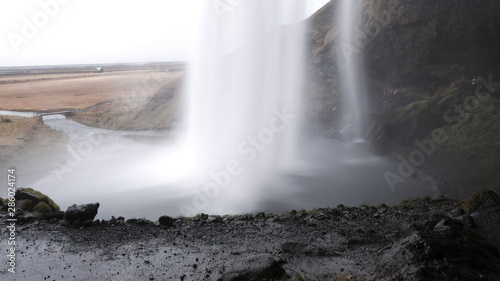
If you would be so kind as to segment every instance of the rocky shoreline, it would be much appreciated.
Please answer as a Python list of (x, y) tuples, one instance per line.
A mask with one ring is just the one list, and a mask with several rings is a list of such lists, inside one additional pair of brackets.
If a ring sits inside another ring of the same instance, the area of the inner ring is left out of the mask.
[[(334, 208), (294, 211), (281, 214), (269, 214), (261, 213), (236, 216), (214, 216), (202, 214), (189, 218), (172, 218), (165, 215), (155, 222), (143, 219), (112, 218), (108, 220), (93, 220), (100, 205), (71, 206), (68, 211), (42, 215), (17, 213), (16, 244), (17, 271), (13, 275), (4, 268), (0, 274), (12, 280), (245, 280), (500, 280), (500, 198), (496, 192), (488, 191), (474, 196), (465, 201), (452, 200), (441, 195), (408, 200), (394, 206), (369, 206), (349, 207), (340, 205)], [(0, 222), (7, 225), (8, 215), (1, 215)], [(8, 237), (8, 228), (2, 228), (1, 237)]]

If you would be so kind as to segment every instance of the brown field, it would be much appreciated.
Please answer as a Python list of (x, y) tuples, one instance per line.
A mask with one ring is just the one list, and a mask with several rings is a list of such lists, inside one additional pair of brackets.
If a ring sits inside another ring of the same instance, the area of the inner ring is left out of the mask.
[(144, 98), (149, 97), (162, 86), (168, 84), (182, 75), (183, 71), (175, 70), (158, 72), (146, 69), (142, 70), (132, 69), (133, 70), (108, 71), (101, 73), (46, 73), (39, 73), (8, 75), (0, 75), (0, 110), (35, 110), (63, 108), (83, 109), (101, 102), (122, 99)]
[[(32, 69), (22, 68), (14, 69), (0, 68), (0, 110), (23, 110), (30, 111), (63, 108), (84, 109), (102, 102), (124, 100), (120, 102), (109, 104), (90, 110), (94, 114), (88, 117), (91, 126), (107, 125), (112, 127), (115, 121), (124, 126), (130, 126), (127, 122), (132, 122), (134, 118), (129, 118), (123, 121), (124, 116), (131, 116), (132, 112), (137, 113), (148, 101), (132, 101), (128, 99), (149, 98), (161, 88), (166, 87), (178, 80), (183, 73), (183, 66), (169, 64), (137, 65), (122, 65), (106, 66), (104, 73), (92, 73), (89, 68), (73, 67), (57, 67), (42, 69), (38, 68)], [(27, 163), (36, 158), (44, 157), (52, 151), (59, 151), (58, 156), (64, 155), (67, 135), (44, 125), (40, 118), (11, 119), (6, 115), (0, 122), (0, 164)], [(104, 124), (98, 123), (105, 121), (112, 124)]]

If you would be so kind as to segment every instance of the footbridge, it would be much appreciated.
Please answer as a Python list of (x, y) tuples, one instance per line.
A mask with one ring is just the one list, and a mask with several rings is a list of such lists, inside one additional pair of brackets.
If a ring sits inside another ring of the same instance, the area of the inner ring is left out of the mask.
[(53, 115), (59, 114), (66, 115), (77, 112), (77, 110), (76, 109), (66, 108), (61, 108), (59, 109), (41, 110), (33, 113), (34, 117), (38, 117), (42, 116)]

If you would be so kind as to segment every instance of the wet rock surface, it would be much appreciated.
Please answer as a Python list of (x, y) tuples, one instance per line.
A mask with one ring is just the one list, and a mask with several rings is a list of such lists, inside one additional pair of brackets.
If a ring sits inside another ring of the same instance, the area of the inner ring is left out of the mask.
[(255, 255), (243, 258), (236, 259), (227, 263), (224, 274), (216, 280), (221, 281), (238, 281), (240, 280), (257, 281), (268, 279), (279, 279), (286, 276), (286, 272), (273, 257), (271, 254), (261, 254), (259, 255)]
[[(352, 42), (342, 42), (343, 31), (337, 24), (334, 16), (339, 10), (341, 1), (332, 0), (309, 19), (308, 37), (311, 38), (307, 86), (310, 105), (311, 128), (326, 136), (341, 139), (341, 130), (345, 127), (342, 108), (343, 104), (341, 70), (338, 60), (346, 55), (345, 45), (355, 47), (356, 52), (347, 52), (349, 56), (361, 52), (359, 57), (364, 60), (364, 72), (366, 76), (366, 94), (361, 98), (367, 101), (366, 118), (375, 121), (368, 135), (372, 151), (390, 156), (399, 161), (401, 157), (408, 160), (411, 153), (420, 149), (418, 142), (431, 140), (433, 132), (444, 133), (446, 141), (434, 143), (435, 148), (417, 169), (439, 180), (441, 192), (458, 196), (466, 196), (478, 188), (494, 189), (500, 187), (500, 146), (497, 141), (500, 135), (500, 97), (498, 85), (500, 70), (500, 56), (492, 56), (499, 51), (500, 12), (500, 2), (495, 0), (473, 1), (469, 0), (385, 0), (353, 1), (363, 3), (362, 12), (365, 22), (359, 27), (360, 37)], [(472, 78), (481, 76), (483, 83), (475, 86), (471, 84)], [(468, 105), (472, 99), (475, 103), (473, 107)]]
[(450, 219), (443, 219), (432, 230), (426, 229), (417, 230), (393, 245), (382, 257), (379, 262), (378, 273), (370, 280), (382, 280), (386, 281), (393, 280), (498, 280), (500, 276), (500, 257), (498, 249), (487, 243), (483, 238), (469, 231), (465, 231), (462, 224)]
[(91, 204), (77, 205), (75, 204), (69, 207), (68, 208), (65, 213), (64, 218), (64, 219), (70, 223), (80, 224), (88, 221), (92, 221), (98, 213), (99, 203), (89, 203)]
[[(356, 276), (360, 280), (456, 280), (500, 280), (500, 260), (497, 248), (488, 241), (498, 240), (499, 232), (492, 231), (490, 225), (474, 218), (489, 211), (475, 212), (473, 217), (474, 225), (464, 224), (468, 215), (463, 213), (462, 202), (446, 199), (423, 198), (407, 201), (395, 207), (373, 206), (325, 208), (308, 211), (293, 211), (279, 215), (271, 214), (228, 216), (201, 215), (191, 218), (178, 218), (162, 219), (163, 225), (143, 219), (126, 219), (122, 217), (95, 221), (86, 227), (75, 227), (63, 219), (33, 217), (17, 225), (17, 272), (14, 276), (3, 269), (0, 278), (8, 277), (12, 280), (149, 280), (262, 280), (259, 274), (278, 276), (284, 272), (291, 277), (300, 274), (309, 278), (332, 278), (340, 274), (347, 276)], [(2, 228), (0, 235), (5, 238), (7, 230)], [(491, 235), (488, 240), (479, 231)], [(0, 219), (5, 224), (8, 217), (4, 216)]]

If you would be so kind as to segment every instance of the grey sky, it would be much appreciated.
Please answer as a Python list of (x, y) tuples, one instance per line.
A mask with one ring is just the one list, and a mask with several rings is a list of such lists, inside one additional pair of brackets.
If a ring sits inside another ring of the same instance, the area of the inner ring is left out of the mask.
[[(199, 22), (202, 2), (233, 1), (231, 0), (26, 0), (1, 0), (0, 5), (0, 66), (73, 64), (78, 63), (132, 62), (183, 60), (188, 59), (192, 44)], [(290, 1), (306, 1), (309, 6), (308, 15), (329, 0), (286, 0)]]

